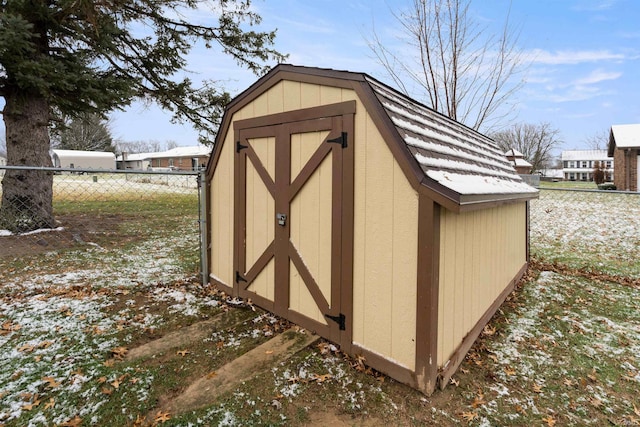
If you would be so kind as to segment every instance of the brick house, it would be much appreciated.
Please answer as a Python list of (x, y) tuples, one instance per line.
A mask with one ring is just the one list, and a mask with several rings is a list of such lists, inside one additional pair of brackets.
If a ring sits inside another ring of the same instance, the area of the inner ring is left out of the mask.
[(635, 191), (639, 191), (640, 187), (640, 181), (638, 173), (640, 166), (640, 124), (628, 124), (626, 125), (613, 125), (611, 128), (608, 149), (608, 155), (613, 157), (615, 162), (614, 179), (614, 183), (618, 190)]

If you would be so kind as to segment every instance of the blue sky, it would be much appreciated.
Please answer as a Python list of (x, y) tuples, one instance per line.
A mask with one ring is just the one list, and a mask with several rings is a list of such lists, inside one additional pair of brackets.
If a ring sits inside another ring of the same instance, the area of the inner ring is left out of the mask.
[[(515, 114), (505, 125), (515, 122), (539, 123), (547, 121), (560, 131), (563, 149), (588, 148), (585, 139), (609, 129), (612, 124), (640, 123), (640, 95), (638, 84), (640, 73), (640, 2), (633, 0), (475, 0), (472, 4), (472, 14), (488, 32), (500, 31), (510, 7), (510, 22), (519, 34), (519, 46), (528, 61), (528, 66), (520, 76), (525, 83), (512, 101)], [(411, 0), (392, 1), (374, 0), (351, 1), (325, 0), (308, 1), (290, 0), (254, 0), (253, 7), (263, 16), (263, 28), (278, 28), (276, 48), (289, 55), (288, 63), (363, 72), (391, 85), (391, 80), (374, 58), (367, 44), (374, 29), (383, 42), (391, 46), (402, 46), (398, 36), (400, 31), (391, 9), (396, 12), (407, 9)], [(196, 134), (187, 126), (167, 125), (169, 116), (154, 109), (145, 110), (136, 105), (124, 114), (114, 114), (112, 125), (115, 136), (127, 140), (175, 140), (180, 145), (190, 145), (196, 141)], [(255, 81), (257, 77), (236, 67), (234, 63), (215, 52), (197, 49), (190, 59), (190, 68), (199, 76), (221, 80), (234, 95)]]
[[(503, 124), (549, 122), (560, 131), (563, 149), (588, 148), (584, 139), (608, 130), (612, 124), (640, 123), (640, 93), (638, 85), (640, 73), (640, 1), (630, 0), (472, 0), (472, 14), (488, 32), (500, 31), (510, 6), (510, 21), (519, 33), (519, 45), (530, 64), (520, 76), (525, 82), (513, 100), (515, 117)], [(389, 84), (393, 83), (384, 70), (375, 60), (367, 44), (374, 29), (387, 46), (403, 46), (397, 37), (400, 29), (392, 13), (407, 9), (412, 0), (253, 0), (252, 6), (263, 18), (262, 29), (277, 28), (276, 49), (290, 55), (287, 63), (363, 72)], [(111, 125), (114, 137), (127, 141), (140, 140), (175, 141), (180, 145), (194, 145), (198, 137), (189, 125), (171, 125), (170, 115), (155, 108), (135, 104), (125, 112), (113, 114)], [(195, 80), (202, 78), (219, 80), (234, 95), (251, 85), (258, 77), (242, 69), (219, 52), (196, 47), (189, 59), (189, 67)], [(196, 18), (204, 20), (210, 17), (203, 12)]]

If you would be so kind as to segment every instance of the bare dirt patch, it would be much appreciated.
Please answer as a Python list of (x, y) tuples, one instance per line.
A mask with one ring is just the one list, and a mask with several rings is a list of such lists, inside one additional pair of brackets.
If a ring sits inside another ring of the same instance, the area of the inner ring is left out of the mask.
[(0, 258), (19, 257), (30, 255), (35, 255), (47, 252), (77, 248), (89, 244), (105, 244), (115, 236), (118, 228), (127, 218), (120, 215), (104, 215), (98, 216), (90, 215), (66, 215), (57, 217), (57, 224), (58, 228), (33, 234), (4, 236), (0, 237)]

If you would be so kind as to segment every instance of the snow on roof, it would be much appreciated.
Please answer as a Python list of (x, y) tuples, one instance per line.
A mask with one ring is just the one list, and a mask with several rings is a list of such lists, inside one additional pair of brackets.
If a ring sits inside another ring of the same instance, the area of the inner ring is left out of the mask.
[(487, 137), (428, 108), (367, 76), (365, 77), (411, 153), (418, 162), (426, 176), (460, 195), (485, 195), (489, 194), (512, 195), (530, 195), (537, 194), (537, 190), (523, 182), (503, 152)]
[(520, 151), (513, 149), (511, 149), (504, 153), (505, 156), (514, 157), (523, 157), (523, 153), (519, 152)]
[[(156, 158), (194, 157), (207, 156), (210, 154), (212, 148), (202, 145), (196, 146), (180, 146), (166, 151), (145, 153), (137, 153), (127, 154), (125, 161), (137, 161)], [(118, 161), (122, 161), (122, 155), (118, 156)]]
[(147, 158), (172, 157), (191, 157), (206, 156), (210, 154), (212, 148), (202, 145), (196, 146), (183, 146), (177, 147), (163, 152), (149, 153)]
[(601, 160), (608, 159), (609, 157), (606, 150), (567, 150), (562, 152), (562, 161), (576, 161)]
[(111, 152), (92, 151), (74, 150), (52, 149), (53, 154), (59, 157), (72, 157), (77, 159), (82, 158), (104, 158), (115, 159), (115, 154)]
[(532, 164), (525, 160), (526, 159), (516, 157), (513, 161), (514, 162), (516, 167), (532, 167)]
[(640, 124), (628, 124), (624, 125), (613, 125), (611, 128), (611, 132), (615, 141), (615, 145), (619, 148), (633, 148), (640, 147)]

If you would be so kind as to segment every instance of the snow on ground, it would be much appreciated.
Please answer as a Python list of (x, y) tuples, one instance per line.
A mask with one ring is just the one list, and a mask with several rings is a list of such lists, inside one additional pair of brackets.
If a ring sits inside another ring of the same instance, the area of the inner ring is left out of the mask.
[(531, 200), (530, 219), (531, 247), (533, 254), (552, 260), (567, 263), (575, 267), (589, 267), (612, 274), (619, 274), (640, 277), (640, 263), (636, 262), (640, 255), (640, 195), (605, 192), (584, 192), (541, 189), (539, 200)]

